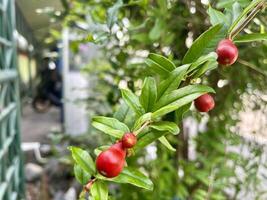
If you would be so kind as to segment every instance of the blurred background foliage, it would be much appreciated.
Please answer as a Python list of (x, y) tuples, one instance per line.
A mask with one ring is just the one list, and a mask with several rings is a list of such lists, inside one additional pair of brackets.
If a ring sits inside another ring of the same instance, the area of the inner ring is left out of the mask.
[[(208, 114), (199, 114), (192, 108), (186, 115), (184, 122), (180, 126), (183, 130), (179, 137), (170, 135), (168, 139), (177, 148), (177, 152), (171, 152), (161, 145), (155, 144), (149, 146), (147, 150), (129, 159), (128, 164), (138, 166), (149, 174), (155, 184), (153, 193), (149, 192), (127, 185), (115, 186), (111, 191), (112, 199), (125, 199), (129, 200), (140, 199), (144, 200), (149, 199), (172, 200), (185, 199), (243, 199), (247, 197), (251, 199), (266, 199), (266, 167), (263, 141), (267, 126), (266, 117), (267, 61), (266, 56), (267, 46), (266, 42), (238, 43), (240, 59), (232, 67), (220, 68), (211, 72), (200, 81), (211, 86), (216, 90), (216, 108)], [(223, 12), (233, 13), (226, 17), (235, 18), (242, 9), (249, 4), (250, 0), (219, 0), (215, 1), (199, 0), (119, 0), (115, 1), (105, 0), (98, 1), (85, 0), (65, 1), (65, 11), (63, 17), (59, 18), (76, 36), (70, 45), (74, 52), (78, 51), (79, 45), (93, 42), (98, 44), (102, 54), (83, 68), (83, 72), (94, 77), (95, 81), (93, 92), (88, 100), (88, 113), (111, 116), (121, 101), (119, 87), (126, 88), (139, 92), (144, 77), (150, 74), (143, 62), (149, 52), (159, 53), (173, 60), (178, 67), (181, 60), (194, 39), (210, 27), (211, 23), (207, 9), (211, 6)], [(266, 11), (260, 13), (242, 33), (264, 33), (267, 26), (267, 16)], [(89, 129), (89, 134), (97, 131)], [(246, 116), (250, 117), (250, 121), (246, 121)], [(252, 129), (251, 124), (255, 126), (257, 130)], [(104, 139), (100, 139), (102, 145)], [(56, 36), (55, 32), (51, 34)]]

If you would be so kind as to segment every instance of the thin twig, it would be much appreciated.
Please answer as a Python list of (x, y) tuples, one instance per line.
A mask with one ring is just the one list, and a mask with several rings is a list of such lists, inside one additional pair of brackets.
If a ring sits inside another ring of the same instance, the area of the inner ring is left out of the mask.
[(151, 121), (146, 121), (138, 130), (133, 133), (136, 135), (137, 135), (147, 127), (148, 124), (149, 126), (150, 122)]
[(232, 39), (239, 33), (248, 25), (250, 21), (254, 19), (258, 12), (260, 12), (265, 6), (265, 1), (263, 1), (259, 3), (250, 13), (241, 25), (238, 26), (235, 30), (230, 33), (229, 38)]
[(267, 77), (267, 73), (263, 70), (259, 68), (255, 65), (251, 63), (241, 59), (238, 59), (238, 62), (243, 65), (250, 68), (259, 73)]

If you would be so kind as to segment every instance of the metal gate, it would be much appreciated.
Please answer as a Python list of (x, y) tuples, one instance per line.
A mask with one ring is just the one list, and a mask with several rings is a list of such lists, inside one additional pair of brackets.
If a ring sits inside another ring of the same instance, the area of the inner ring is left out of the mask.
[(0, 0), (0, 200), (20, 200), (24, 198), (23, 187), (23, 166), (20, 145), (20, 126), (19, 121), (20, 117), (19, 94), (19, 79), (17, 70), (16, 51), (16, 42), (14, 37), (15, 33), (15, 0)]

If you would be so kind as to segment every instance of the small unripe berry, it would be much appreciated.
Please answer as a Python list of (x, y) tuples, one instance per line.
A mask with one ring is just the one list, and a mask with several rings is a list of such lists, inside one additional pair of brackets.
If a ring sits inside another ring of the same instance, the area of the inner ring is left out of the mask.
[(198, 111), (203, 112), (207, 112), (213, 109), (215, 105), (215, 104), (214, 100), (212, 96), (208, 94), (205, 94), (201, 96), (196, 99), (195, 98), (194, 104)]
[(98, 156), (96, 160), (96, 167), (99, 173), (108, 178), (112, 178), (117, 176), (120, 174), (124, 167), (125, 163), (126, 150), (123, 148), (121, 142), (120, 142), (113, 145), (108, 149), (105, 151), (101, 152)]
[(229, 39), (224, 39), (220, 41), (217, 47), (216, 52), (218, 56), (218, 63), (222, 65), (231, 65), (237, 60), (238, 56), (238, 50), (234, 43)]
[(125, 133), (124, 136), (123, 135), (121, 142), (122, 140), (122, 144), (124, 148), (130, 148), (134, 147), (137, 141), (137, 139), (135, 135), (136, 134), (130, 133)]

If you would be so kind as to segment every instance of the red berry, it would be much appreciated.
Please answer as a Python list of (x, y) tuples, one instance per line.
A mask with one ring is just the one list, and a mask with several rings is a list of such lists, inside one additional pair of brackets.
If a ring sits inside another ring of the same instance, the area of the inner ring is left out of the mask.
[(120, 141), (116, 143), (111, 146), (110, 149), (115, 149), (119, 151), (123, 154), (124, 157), (126, 157), (126, 151), (124, 147), (123, 146), (122, 141)]
[(120, 142), (113, 145), (108, 149), (105, 151), (101, 152), (98, 156), (96, 160), (96, 167), (99, 173), (108, 178), (112, 178), (117, 176), (120, 174), (124, 167), (125, 161), (126, 152), (125, 149), (122, 148), (122, 146), (121, 142)]
[(217, 47), (216, 52), (218, 56), (218, 63), (222, 65), (231, 65), (237, 60), (238, 56), (238, 50), (234, 43), (229, 39), (224, 39), (220, 41)]
[(203, 112), (207, 112), (213, 109), (215, 105), (215, 104), (214, 100), (212, 96), (208, 94), (205, 94), (201, 96), (196, 99), (195, 98), (194, 104), (198, 111)]
[(134, 147), (137, 141), (137, 139), (135, 135), (136, 134), (130, 133), (126, 133), (122, 138), (122, 144), (124, 148), (130, 148)]

